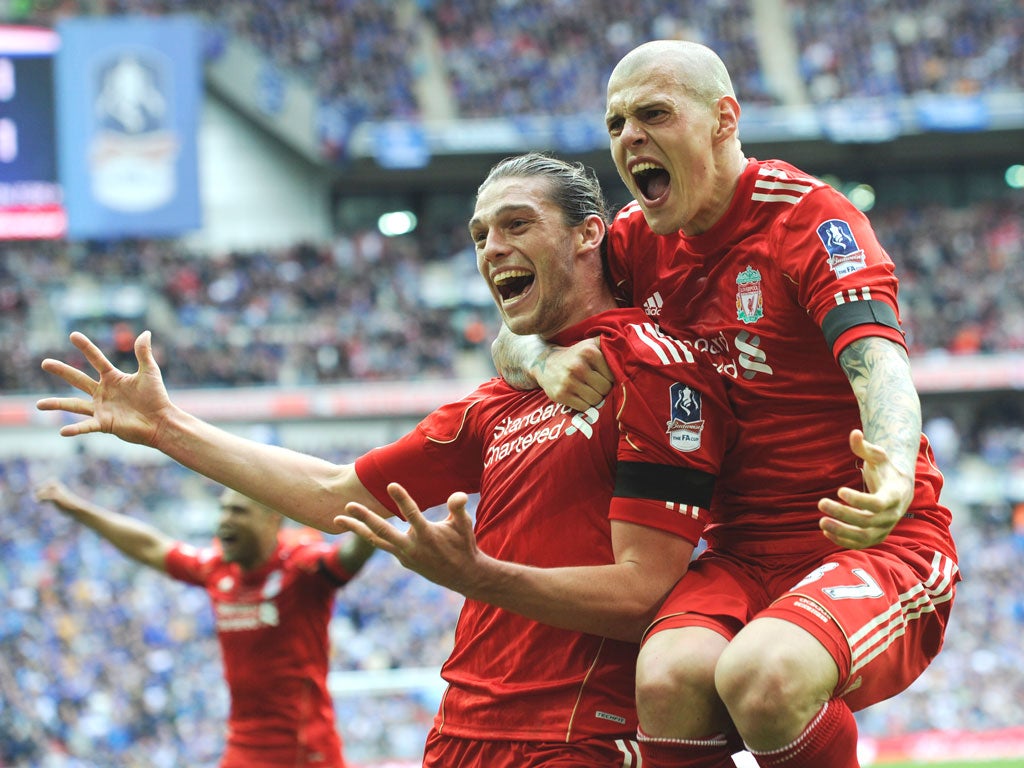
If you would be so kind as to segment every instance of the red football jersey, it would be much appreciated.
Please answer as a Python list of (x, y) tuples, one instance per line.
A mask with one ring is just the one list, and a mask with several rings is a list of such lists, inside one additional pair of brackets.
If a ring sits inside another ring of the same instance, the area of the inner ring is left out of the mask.
[[(849, 342), (867, 336), (881, 336), (902, 344), (894, 267), (865, 217), (838, 191), (784, 162), (749, 160), (729, 209), (714, 227), (698, 236), (652, 234), (637, 203), (630, 203), (616, 217), (609, 232), (609, 268), (623, 301), (639, 307), (693, 350), (708, 353), (724, 376), (740, 432), (738, 446), (727, 459), (716, 488), (714, 520), (705, 533), (710, 542), (748, 543), (760, 552), (787, 552), (831, 546), (818, 529), (817, 499), (834, 496), (838, 486), (862, 487), (860, 471), (848, 444), (849, 431), (861, 425), (856, 399), (836, 357)], [(895, 531), (952, 556), (955, 552), (948, 532), (950, 513), (937, 501), (943, 481), (923, 435), (917, 464), (915, 500)]]
[[(519, 391), (495, 377), (461, 401), (440, 408), (394, 444), (370, 452), (355, 463), (363, 484), (397, 514), (385, 490), (388, 482), (400, 481), (423, 508), (442, 504), (453, 491), (480, 492), (475, 527), (479, 548), (495, 558), (541, 567), (614, 563), (609, 517), (655, 527), (698, 542), (723, 454), (734, 433), (721, 379), (711, 366), (674, 340), (661, 334), (641, 311), (632, 309), (603, 312), (554, 339), (564, 345), (597, 334), (618, 384), (600, 405), (580, 413), (551, 402), (541, 390)], [(477, 601), (467, 600), (459, 619), (453, 652), (441, 671), (449, 685), (434, 724), (441, 733), (464, 738), (565, 742), (592, 736), (634, 736), (637, 725), (634, 696), (637, 645), (552, 627)]]
[(351, 578), (337, 562), (336, 545), (325, 543), (287, 543), (283, 536), (269, 561), (257, 571), (245, 572), (235, 563), (225, 563), (216, 547), (198, 548), (178, 543), (165, 560), (168, 574), (175, 579), (205, 588), (212, 602), (231, 704), (224, 764), (261, 766), (280, 765), (325, 768), (342, 768), (341, 743), (336, 728), (332, 701), (326, 684), (329, 650), (328, 631), (336, 590)]

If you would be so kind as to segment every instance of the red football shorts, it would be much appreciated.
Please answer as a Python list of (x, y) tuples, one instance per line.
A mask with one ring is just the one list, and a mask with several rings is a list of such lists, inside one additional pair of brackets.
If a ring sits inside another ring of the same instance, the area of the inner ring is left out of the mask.
[(788, 554), (740, 558), (708, 550), (697, 559), (663, 605), (645, 637), (673, 628), (701, 625), (731, 640), (753, 618), (772, 617), (799, 625), (820, 641), (838, 665), (840, 682), (835, 691), (855, 712), (901, 692), (922, 673), (941, 648), (959, 574), (955, 561), (942, 553), (918, 552), (891, 537), (883, 544), (864, 550), (840, 550), (813, 561)]

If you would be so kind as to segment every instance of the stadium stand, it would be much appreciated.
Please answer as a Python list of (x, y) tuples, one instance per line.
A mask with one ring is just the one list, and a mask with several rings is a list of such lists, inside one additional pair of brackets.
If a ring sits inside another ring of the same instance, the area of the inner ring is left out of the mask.
[(814, 102), (853, 97), (907, 95), (926, 93), (971, 94), (1024, 87), (1024, 61), (1020, 44), (1024, 14), (1013, 3), (978, 3), (967, 0), (939, 3), (914, 0), (881, 3), (868, 0), (850, 0), (826, 5), (805, 0), (787, 0), (798, 44), (801, 75)]
[[(473, 279), (473, 254), (455, 235), (440, 239), (429, 231), (398, 238), (386, 238), (369, 229), (325, 244), (299, 243), (290, 248), (216, 254), (193, 253), (169, 241), (10, 246), (0, 269), (0, 308), (15, 322), (0, 329), (0, 390), (8, 394), (43, 390), (49, 384), (35, 362), (64, 348), (68, 330), (94, 330), (103, 345), (131, 356), (131, 338), (144, 327), (152, 329), (169, 362), (165, 375), (171, 387), (322, 384), (354, 380), (475, 377), (486, 373), (486, 358), (498, 321), (489, 297), (467, 292), (461, 305), (439, 306), (431, 304), (425, 275), (438, 269)], [(907, 338), (915, 355), (1024, 351), (1024, 201), (1019, 197), (955, 207), (933, 205), (891, 207), (871, 214), (880, 237), (899, 267)], [(110, 300), (113, 285), (120, 299)]]
[(384, 239), (373, 229), (326, 244), (298, 243), (292, 248), (218, 254), (195, 254), (170, 241), (10, 246), (0, 270), (4, 313), (18, 322), (0, 329), (0, 390), (7, 393), (37, 391), (48, 383), (34, 362), (57, 351), (72, 328), (95, 329), (101, 341), (130, 356), (132, 338), (143, 326), (151, 328), (172, 362), (166, 377), (171, 386), (287, 385), (404, 378), (451, 378), (464, 373), (457, 363), (468, 353), (484, 352), (497, 329), (497, 316), (489, 297), (456, 306), (430, 306), (421, 277), (431, 261), (443, 260), (447, 269), (466, 260), (475, 265), (467, 237), (460, 252), (428, 253), (427, 236)]
[[(804, 0), (773, 0), (758, 5), (747, 0), (704, 0), (687, 4), (685, 12), (668, 0), (647, 0), (627, 6), (606, 0), (589, 3), (585, 15), (571, 2), (486, 3), (475, 0), (429, 0), (388, 3), (367, 0), (309, 3), (298, 0), (261, 0), (227, 5), (215, 15), (217, 24), (252, 42), (282, 68), (307, 79), (323, 105), (331, 105), (353, 119), (411, 118), (437, 112), (465, 117), (578, 113), (602, 103), (606, 76), (620, 55), (645, 39), (683, 37), (715, 46), (731, 69), (744, 104), (821, 103), (852, 97), (907, 96), (923, 93), (967, 94), (1024, 89), (1024, 60), (1020, 45), (1024, 17), (1017, 3), (946, 2), (849, 0), (825, 5)], [(70, 13), (155, 14), (190, 12), (209, 17), (209, 5), (197, 0), (115, 0), (103, 3), (32, 3), (21, 20), (51, 23)], [(423, 103), (417, 80), (443, 83), (455, 104), (439, 108)], [(786, 23), (781, 28), (768, 25), (771, 19)]]

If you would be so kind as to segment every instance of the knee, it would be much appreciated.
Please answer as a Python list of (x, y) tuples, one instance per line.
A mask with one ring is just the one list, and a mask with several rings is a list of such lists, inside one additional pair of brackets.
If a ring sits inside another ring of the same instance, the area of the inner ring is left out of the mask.
[(747, 721), (761, 722), (778, 717), (780, 710), (786, 709), (795, 701), (802, 697), (802, 685), (804, 681), (799, 660), (783, 649), (746, 649), (730, 646), (722, 655), (715, 673), (715, 688), (736, 722)]
[(653, 654), (646, 645), (638, 657), (636, 680), (636, 695), (638, 706), (645, 711), (661, 711), (671, 709), (675, 701), (687, 695), (685, 690), (692, 687), (691, 673), (674, 652), (669, 648)]
[(678, 722), (706, 709), (709, 701), (716, 701), (714, 669), (718, 650), (710, 653), (702, 653), (700, 647), (688, 642), (680, 642), (678, 638), (669, 639), (670, 633), (664, 633), (666, 637), (656, 635), (643, 647), (637, 661), (636, 698), (641, 724), (648, 733), (663, 735), (662, 731), (676, 733)]
[(764, 637), (750, 643), (751, 637), (737, 636), (721, 655), (715, 676), (716, 689), (737, 728), (747, 742), (760, 748), (774, 747), (796, 738), (813, 716), (831, 696), (836, 682), (832, 659), (798, 644), (763, 642)]

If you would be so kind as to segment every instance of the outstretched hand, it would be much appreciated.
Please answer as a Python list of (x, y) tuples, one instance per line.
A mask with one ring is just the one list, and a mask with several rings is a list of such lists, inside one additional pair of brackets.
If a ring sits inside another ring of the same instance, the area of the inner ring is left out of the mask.
[(819, 501), (818, 508), (825, 516), (819, 520), (820, 528), (828, 539), (839, 546), (850, 549), (863, 549), (884, 541), (909, 507), (914, 491), (914, 479), (901, 472), (891, 461), (883, 448), (866, 440), (862, 431), (855, 428), (850, 435), (850, 449), (863, 462), (862, 471), (866, 492), (842, 486), (838, 491), (839, 500), (824, 498)]
[(378, 548), (394, 555), (404, 567), (421, 575), (433, 582), (467, 596), (478, 582), (479, 572), (489, 558), (477, 549), (472, 520), (466, 508), (468, 496), (461, 492), (452, 493), (447, 503), (449, 513), (445, 521), (431, 522), (425, 517), (407, 491), (396, 482), (388, 485), (388, 492), (409, 524), (408, 530), (403, 532), (363, 505), (355, 502), (346, 505), (345, 512), (335, 518), (335, 524), (341, 529), (353, 532), (367, 540)]
[(535, 379), (551, 400), (579, 411), (585, 411), (591, 407), (599, 405), (614, 385), (614, 377), (600, 349), (600, 341), (597, 337), (584, 339), (569, 347), (548, 347), (538, 358), (531, 369)]
[(145, 331), (136, 338), (134, 349), (139, 366), (138, 373), (129, 374), (115, 367), (92, 341), (82, 333), (74, 332), (70, 337), (72, 344), (81, 351), (96, 373), (96, 378), (61, 361), (48, 358), (42, 361), (42, 368), (84, 393), (87, 397), (50, 397), (38, 401), (36, 407), (42, 411), (62, 411), (87, 417), (83, 420), (61, 427), (60, 435), (74, 436), (97, 432), (111, 433), (128, 442), (154, 446), (164, 417), (171, 405), (159, 369), (152, 352), (151, 332)]
[(58, 480), (54, 479), (50, 479), (38, 484), (34, 490), (34, 495), (36, 500), (42, 502), (51, 502), (59, 509), (64, 510), (68, 509), (71, 505), (75, 497), (65, 484)]

